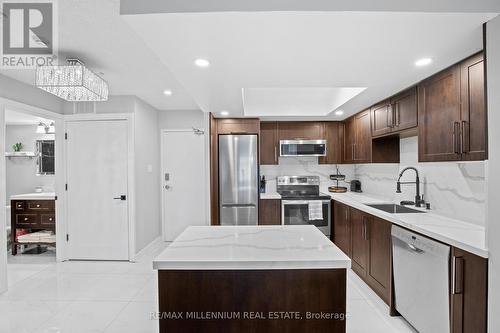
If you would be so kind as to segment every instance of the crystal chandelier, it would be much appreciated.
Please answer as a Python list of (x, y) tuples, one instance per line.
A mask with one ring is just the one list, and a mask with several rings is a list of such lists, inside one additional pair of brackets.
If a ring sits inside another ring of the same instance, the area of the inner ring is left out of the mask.
[(77, 59), (67, 59), (68, 65), (44, 66), (37, 66), (35, 84), (37, 87), (68, 101), (76, 102), (95, 101), (107, 101), (108, 97), (108, 86), (107, 82), (87, 68), (82, 62)]

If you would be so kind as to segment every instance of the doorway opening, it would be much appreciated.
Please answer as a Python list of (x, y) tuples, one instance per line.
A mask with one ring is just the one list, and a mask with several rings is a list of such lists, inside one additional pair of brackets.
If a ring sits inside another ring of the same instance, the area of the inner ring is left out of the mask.
[(57, 128), (55, 124), (57, 120), (31, 114), (31, 113), (5, 108), (5, 180), (6, 188), (5, 217), (7, 242), (8, 264), (16, 264), (8, 270), (19, 269), (19, 274), (10, 274), (8, 284), (16, 283), (15, 279), (23, 277), (25, 273), (21, 264), (44, 263), (56, 262), (56, 199), (56, 158), (56, 144), (55, 139)]

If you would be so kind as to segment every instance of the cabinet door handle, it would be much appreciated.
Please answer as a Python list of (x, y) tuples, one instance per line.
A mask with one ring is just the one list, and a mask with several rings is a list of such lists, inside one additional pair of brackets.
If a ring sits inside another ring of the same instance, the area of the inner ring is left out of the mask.
[(274, 147), (274, 152), (275, 162), (277, 163), (278, 162), (277, 149), (276, 144)]
[(368, 239), (368, 225), (367, 221), (365, 217), (363, 217), (363, 238), (366, 242)]
[(469, 125), (468, 121), (463, 120), (461, 124), (462, 124), (461, 133), (461, 151), (462, 153), (466, 153), (470, 151), (470, 144), (469, 129)]
[(400, 112), (399, 103), (394, 103), (395, 117), (394, 115), (395, 119), (395, 126), (399, 126), (400, 124)]
[(354, 161), (356, 158), (356, 149), (355, 144), (356, 146), (355, 142), (352, 146), (352, 157)]
[(461, 257), (453, 257), (452, 260), (452, 293), (455, 294), (462, 294), (463, 292), (463, 285), (464, 263), (464, 259)]
[[(460, 154), (459, 141), (460, 140), (459, 135), (459, 131), (460, 123), (455, 121), (452, 122), (453, 130), (452, 138), (453, 142), (453, 150), (455, 154)], [(457, 130), (458, 128), (458, 132)]]

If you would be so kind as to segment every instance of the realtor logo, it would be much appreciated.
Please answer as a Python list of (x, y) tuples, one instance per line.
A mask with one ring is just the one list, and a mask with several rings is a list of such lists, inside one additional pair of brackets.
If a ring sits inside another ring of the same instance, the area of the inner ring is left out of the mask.
[(54, 52), (56, 48), (55, 37), (55, 26), (54, 3), (51, 1), (27, 2), (15, 1), (3, 1), (2, 6), (2, 60), (1, 67), (6, 68), (34, 68), (37, 66), (52, 65), (55, 58)]

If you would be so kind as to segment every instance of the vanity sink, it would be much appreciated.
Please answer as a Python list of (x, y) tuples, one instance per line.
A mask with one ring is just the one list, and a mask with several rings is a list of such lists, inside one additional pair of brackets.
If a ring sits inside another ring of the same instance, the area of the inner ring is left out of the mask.
[(384, 211), (390, 213), (394, 214), (399, 213), (425, 213), (425, 212), (407, 207), (405, 206), (394, 204), (366, 204), (367, 206)]

